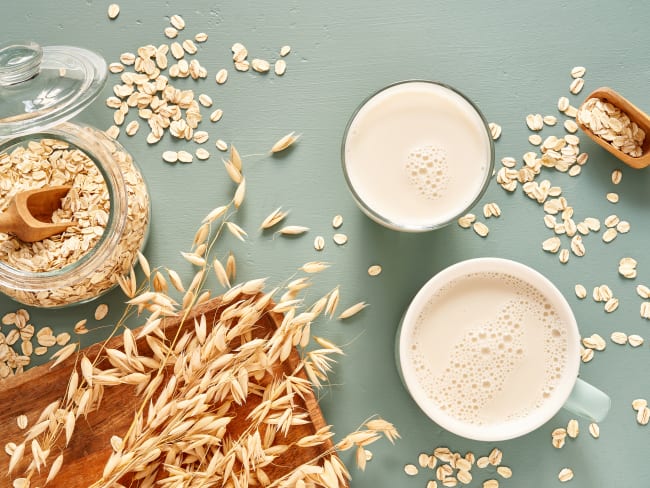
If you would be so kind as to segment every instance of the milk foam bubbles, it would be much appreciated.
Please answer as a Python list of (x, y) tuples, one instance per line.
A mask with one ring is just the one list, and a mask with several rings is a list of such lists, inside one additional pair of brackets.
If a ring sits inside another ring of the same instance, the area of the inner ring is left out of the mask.
[(412, 335), (408, 340), (410, 359), (414, 363), (417, 380), (428, 397), (441, 411), (464, 422), (477, 425), (489, 425), (505, 423), (524, 417), (543, 405), (560, 382), (565, 367), (568, 344), (567, 325), (548, 299), (535, 288), (521, 279), (503, 273), (472, 273), (451, 281), (430, 298), (419, 314)]
[(343, 160), (346, 177), (356, 199), (360, 206), (370, 217), (390, 227), (413, 230), (428, 230), (448, 223), (463, 213), (474, 204), (486, 187), (493, 165), (493, 150), (491, 137), (482, 116), (468, 100), (456, 91), (437, 83), (422, 81), (410, 81), (389, 86), (373, 96), (356, 112), (347, 129), (343, 146)]
[(416, 149), (410, 153), (406, 164), (406, 168), (411, 182), (421, 195), (428, 199), (435, 199), (445, 197), (450, 177), (447, 159), (447, 153), (444, 149), (429, 145)]

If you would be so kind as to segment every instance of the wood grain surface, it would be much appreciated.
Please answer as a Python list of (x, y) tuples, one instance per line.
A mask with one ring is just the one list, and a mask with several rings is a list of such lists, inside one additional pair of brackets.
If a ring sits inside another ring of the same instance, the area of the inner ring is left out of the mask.
[[(84, 418), (80, 417), (70, 445), (64, 452), (64, 468), (48, 487), (82, 488), (101, 478), (102, 470), (112, 451), (110, 441), (111, 435), (125, 435), (142, 400), (135, 392), (135, 386), (120, 385), (106, 388), (101, 407)], [(50, 363), (31, 369), (0, 384), (0, 438), (3, 444), (10, 442), (20, 443), (26, 432), (19, 429), (16, 420), (19, 415), (26, 415), (30, 426), (35, 423), (44, 407), (61, 397), (65, 393), (71, 371), (76, 365), (77, 359), (75, 354), (50, 370)], [(290, 450), (280, 456), (265, 471), (272, 480), (279, 478), (293, 468), (318, 456), (333, 446), (329, 442), (321, 446)], [(315, 397), (311, 392), (302, 400), (297, 398), (296, 409), (308, 411), (311, 420), (309, 424), (294, 426), (286, 438), (278, 434), (277, 442), (284, 443), (310, 435), (326, 425)], [(259, 403), (256, 396), (251, 395), (246, 403), (234, 409), (234, 418), (228, 426), (228, 434), (235, 437), (249, 426), (246, 416)], [(288, 359), (273, 369), (273, 375), (267, 374), (262, 382), (267, 384), (284, 374), (293, 374), (300, 359), (295, 347)], [(105, 344), (97, 343), (82, 351), (92, 361), (107, 347), (120, 349), (123, 344), (122, 336), (116, 336)], [(261, 337), (268, 336), (275, 328), (281, 315), (268, 313), (261, 317), (257, 333)], [(195, 315), (205, 314), (207, 323), (211, 323), (221, 311), (221, 300), (216, 298), (198, 308)], [(166, 337), (173, 337), (178, 330), (193, 327), (193, 321), (191, 317), (182, 322), (177, 319), (168, 321), (165, 328)], [(7, 486), (8, 455), (0, 460), (0, 486)], [(31, 486), (43, 486), (49, 467), (32, 480)], [(138, 341), (139, 354), (148, 355), (152, 352), (144, 339)], [(26, 467), (25, 461), (15, 470), (14, 475)], [(98, 367), (108, 360), (100, 358)], [(51, 456), (50, 463), (57, 456), (58, 452)]]

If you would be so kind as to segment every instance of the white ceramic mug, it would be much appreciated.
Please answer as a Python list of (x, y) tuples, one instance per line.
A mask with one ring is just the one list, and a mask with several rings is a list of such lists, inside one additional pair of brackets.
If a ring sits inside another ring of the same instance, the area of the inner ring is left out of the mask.
[(497, 258), (479, 258), (460, 262), (441, 271), (423, 286), (411, 302), (398, 329), (396, 341), (396, 362), (404, 385), (423, 412), (440, 426), (458, 435), (475, 440), (498, 441), (518, 437), (537, 429), (549, 420), (563, 407), (578, 415), (600, 422), (607, 414), (611, 401), (606, 394), (578, 378), (580, 359), (580, 334), (571, 308), (559, 290), (540, 273), (518, 262)]

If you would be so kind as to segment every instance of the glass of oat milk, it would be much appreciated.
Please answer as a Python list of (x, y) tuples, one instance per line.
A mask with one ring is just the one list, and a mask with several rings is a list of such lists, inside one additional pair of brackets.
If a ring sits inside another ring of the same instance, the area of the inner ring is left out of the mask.
[(342, 160), (345, 177), (357, 204), (370, 218), (390, 229), (413, 232), (427, 231), (442, 227), (459, 217), (476, 204), (486, 190), (494, 164), (494, 148), (487, 122), (476, 106), (457, 90), (438, 82), (414, 80), (395, 83), (380, 90), (365, 100), (353, 115), (347, 126), (342, 143)]

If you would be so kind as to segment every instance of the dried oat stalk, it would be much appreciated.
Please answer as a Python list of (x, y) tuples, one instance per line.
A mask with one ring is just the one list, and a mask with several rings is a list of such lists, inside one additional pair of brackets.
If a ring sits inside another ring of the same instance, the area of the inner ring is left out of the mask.
[[(231, 286), (221, 297), (219, 314), (209, 315), (202, 306), (212, 295), (205, 279), (213, 273), (226, 288), (234, 277), (234, 259), (225, 265), (212, 255), (224, 231), (243, 238), (246, 234), (233, 220), (237, 205), (235, 200), (208, 213), (195, 233), (190, 249), (181, 253), (196, 272), (188, 285), (174, 270), (151, 266), (143, 255), (139, 256), (140, 266), (146, 270), (145, 283), (137, 285), (133, 271), (120, 278), (120, 285), (130, 299), (115, 331), (124, 333), (122, 348), (104, 347), (95, 360), (81, 355), (59, 400), (50, 404), (12, 449), (8, 469), (17, 485), (42, 475), (51, 483), (65, 470), (66, 446), (74, 441), (78, 420), (101, 408), (105, 389), (131, 384), (141, 399), (127, 432), (116, 432), (110, 441), (112, 452), (99, 479), (87, 481), (92, 488), (127, 486), (189, 487), (194, 486), (256, 486), (279, 487), (319, 485), (331, 487), (347, 486), (351, 475), (335, 453), (355, 448), (358, 467), (365, 468), (367, 446), (384, 436), (392, 442), (399, 436), (393, 425), (380, 419), (368, 420), (362, 428), (333, 445), (330, 425), (305, 434), (304, 425), (312, 422), (303, 400), (326, 383), (340, 348), (325, 338), (311, 336), (311, 325), (323, 315), (333, 315), (339, 300), (339, 287), (307, 306), (300, 295), (311, 283), (308, 277), (296, 278), (285, 287), (265, 292), (265, 279), (257, 279)], [(300, 451), (311, 453), (306, 462), (277, 474), (275, 466), (288, 466)], [(123, 326), (125, 318), (136, 312), (140, 314), (142, 325), (136, 333)], [(245, 403), (247, 415), (244, 430), (229, 428)], [(277, 327), (266, 331), (259, 325), (272, 314), (278, 314)], [(168, 320), (180, 320), (182, 326), (169, 337), (163, 327)], [(324, 262), (306, 263), (306, 273), (327, 268)], [(74, 353), (75, 344), (61, 350), (60, 357)], [(148, 343), (150, 354), (138, 349), (138, 340)]]

